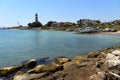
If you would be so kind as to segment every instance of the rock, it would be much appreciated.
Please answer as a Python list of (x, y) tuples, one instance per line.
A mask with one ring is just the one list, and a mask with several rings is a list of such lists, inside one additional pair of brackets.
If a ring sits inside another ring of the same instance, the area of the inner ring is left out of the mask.
[(120, 50), (114, 50), (112, 53), (113, 55), (120, 56)]
[(120, 65), (120, 60), (107, 60), (109, 68), (119, 65)]
[(89, 60), (85, 62), (81, 62), (80, 64), (77, 64), (72, 61), (71, 63), (71, 61), (63, 64), (64, 66), (64, 73), (65, 75), (64, 80), (89, 80), (89, 77), (94, 74), (99, 70), (96, 66), (96, 63), (97, 59), (93, 58), (91, 59), (89, 59)]
[(99, 56), (98, 54), (98, 58), (106, 58), (106, 54), (107, 53), (101, 52)]
[[(118, 65), (120, 65), (120, 57), (118, 56), (113, 55), (112, 53), (108, 53), (108, 54), (106, 54), (106, 59), (104, 59), (104, 61), (102, 62), (101, 68), (103, 70), (106, 71)], [(98, 62), (99, 63), (99, 62)], [(103, 62), (104, 62), (104, 63)]]
[(95, 58), (99, 56), (101, 52), (99, 51), (95, 51), (91, 52), (87, 54), (87, 58)]
[(120, 65), (116, 65), (118, 66), (115, 66), (109, 69), (110, 71), (116, 73), (116, 71), (119, 75), (120, 73)]
[[(104, 59), (102, 59), (97, 62), (96, 63), (96, 67), (101, 69), (102, 66), (106, 61), (105, 57)], [(107, 69), (108, 69), (108, 68), (107, 67)]]
[(34, 68), (26, 72), (29, 73), (40, 73), (43, 67), (45, 67), (45, 65), (39, 65)]
[(89, 80), (106, 80), (106, 76), (104, 71), (98, 71), (97, 73), (90, 76)]
[[(70, 66), (70, 68), (69, 68), (68, 72), (67, 72), (68, 74), (64, 77), (64, 80), (89, 80), (89, 78), (92, 75), (95, 74), (96, 72), (98, 72), (98, 69), (94, 65), (92, 62), (89, 63), (89, 62), (84, 62), (84, 63), (82, 63), (81, 65), (77, 66), (74, 65), (73, 66)], [(74, 67), (73, 66), (74, 66)]]
[(61, 64), (65, 63), (66, 62), (70, 61), (70, 59), (66, 58), (62, 58), (58, 57), (57, 59), (56, 57), (56, 61)]
[(15, 75), (21, 75), (25, 74), (25, 72), (21, 70), (18, 71), (18, 73), (17, 71)]
[(27, 73), (20, 75), (15, 75), (13, 79), (14, 80), (37, 80), (43, 76), (47, 74), (45, 73), (33, 74), (28, 74)]
[(118, 60), (120, 57), (118, 56), (113, 55), (112, 53), (108, 53), (106, 56), (106, 59), (109, 60)]
[(68, 70), (72, 65), (76, 65), (76, 63), (72, 62), (68, 62), (63, 64), (64, 70)]
[(107, 72), (109, 73), (106, 73), (107, 80), (120, 80), (120, 76), (119, 75), (112, 72)]
[(79, 56), (75, 57), (72, 61), (77, 64), (80, 64), (82, 60), (86, 59), (86, 56)]
[(19, 66), (12, 66), (8, 67), (0, 68), (0, 76), (6, 76), (15, 72), (16, 72), (22, 68)]
[(65, 75), (63, 71), (58, 71), (53, 74), (47, 75), (45, 78), (44, 76), (44, 80), (64, 80), (64, 77)]
[(55, 78), (55, 80), (64, 74), (63, 73), (61, 70), (63, 70), (63, 66), (59, 64), (55, 63), (57, 62), (53, 62), (48, 65), (40, 65), (32, 69), (27, 72), (29, 74), (33, 74), (34, 72), (34, 74), (47, 73), (45, 75), (40, 77), (38, 80), (54, 80)]
[(39, 78), (41, 79), (37, 79), (40, 80), (46, 80), (43, 78)]
[(120, 46), (114, 46), (113, 49), (116, 50), (120, 50)]
[(107, 71), (109, 68), (109, 64), (110, 63), (106, 62), (100, 66), (100, 69), (104, 71)]
[(74, 60), (81, 60), (86, 58), (86, 56), (78, 56), (73, 59)]
[(37, 62), (35, 59), (32, 59), (26, 62), (22, 65), (23, 67), (32, 68), (36, 66)]
[(118, 56), (116, 56), (110, 53), (108, 53), (106, 57), (106, 59), (107, 59), (105, 63), (107, 63), (109, 68), (119, 65), (120, 65), (120, 58), (119, 60), (120, 57)]
[(105, 53), (110, 53), (114, 50), (111, 48), (106, 48), (102, 51)]
[(50, 63), (49, 65), (45, 66), (40, 70), (43, 72), (51, 72), (49, 73), (61, 70), (63, 70), (63, 66), (58, 64), (54, 62)]
[(61, 77), (56, 80), (65, 80), (63, 79), (65, 78)]

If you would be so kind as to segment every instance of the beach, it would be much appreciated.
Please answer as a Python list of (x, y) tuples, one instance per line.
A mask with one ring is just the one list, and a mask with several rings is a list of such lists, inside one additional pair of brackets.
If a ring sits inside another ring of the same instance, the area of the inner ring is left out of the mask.
[(100, 32), (100, 34), (104, 34), (111, 35), (116, 35), (120, 34), (120, 31), (116, 31), (118, 32)]

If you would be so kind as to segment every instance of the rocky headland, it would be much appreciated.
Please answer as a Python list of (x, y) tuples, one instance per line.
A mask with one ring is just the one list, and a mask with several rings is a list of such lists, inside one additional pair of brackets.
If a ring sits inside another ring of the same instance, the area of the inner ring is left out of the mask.
[[(33, 59), (26, 61), (21, 65), (19, 66), (12, 66), (8, 67), (0, 68), (0, 80), (120, 80), (120, 47), (116, 46), (117, 47), (106, 48), (100, 51), (95, 51), (84, 54), (86, 55), (81, 55), (76, 57), (72, 59), (71, 59), (64, 57), (57, 57), (55, 60), (48, 64), (41, 64), (43, 63), (37, 64), (37, 60)], [(46, 58), (42, 60), (45, 61), (49, 58)]]

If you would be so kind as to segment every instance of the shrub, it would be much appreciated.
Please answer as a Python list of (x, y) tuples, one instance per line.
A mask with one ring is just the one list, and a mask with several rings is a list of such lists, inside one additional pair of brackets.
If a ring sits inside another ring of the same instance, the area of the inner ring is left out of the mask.
[(32, 28), (38, 27), (42, 27), (42, 24), (39, 22), (31, 22), (33, 23), (28, 23), (28, 26)]

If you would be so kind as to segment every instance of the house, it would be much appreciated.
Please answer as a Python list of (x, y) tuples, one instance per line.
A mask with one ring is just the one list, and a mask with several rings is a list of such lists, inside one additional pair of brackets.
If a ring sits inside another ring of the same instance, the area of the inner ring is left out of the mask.
[(66, 27), (73, 26), (73, 23), (69, 22), (54, 22), (56, 23), (52, 23), (51, 26), (52, 27)]
[(77, 24), (83, 26), (89, 26), (96, 25), (102, 23), (98, 20), (94, 20), (86, 19), (81, 19), (77, 21)]

